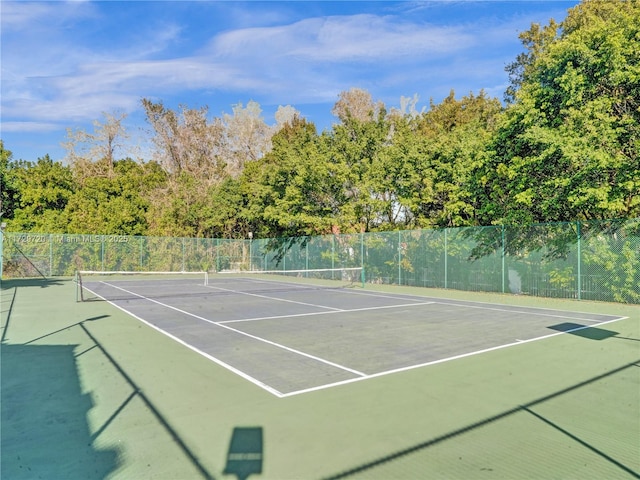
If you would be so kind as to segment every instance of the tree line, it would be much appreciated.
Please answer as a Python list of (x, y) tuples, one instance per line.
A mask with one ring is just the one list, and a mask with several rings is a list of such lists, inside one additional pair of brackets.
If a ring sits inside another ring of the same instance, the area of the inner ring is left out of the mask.
[(152, 152), (142, 161), (133, 152), (117, 157), (127, 139), (123, 114), (107, 114), (94, 124), (94, 132), (67, 131), (68, 162), (54, 162), (47, 154), (36, 161), (16, 160), (0, 139), (1, 211), (10, 231), (30, 232), (246, 238), (251, 231), (256, 237), (284, 237), (436, 227), (451, 227), (640, 217), (640, 2), (634, 0), (614, 2), (588, 0), (571, 9), (562, 23), (534, 24), (519, 36), (525, 49), (506, 69), (511, 80), (503, 102), (481, 91), (457, 98), (453, 91), (442, 102), (418, 111), (417, 97), (401, 99), (400, 108), (388, 108), (363, 89), (353, 88), (340, 94), (332, 111), (338, 121), (329, 129), (318, 133), (315, 125), (290, 106), (279, 108), (274, 125), (267, 125), (256, 102), (235, 106), (232, 113), (211, 119), (207, 107), (169, 109), (160, 101), (142, 99), (141, 104), (151, 129)]

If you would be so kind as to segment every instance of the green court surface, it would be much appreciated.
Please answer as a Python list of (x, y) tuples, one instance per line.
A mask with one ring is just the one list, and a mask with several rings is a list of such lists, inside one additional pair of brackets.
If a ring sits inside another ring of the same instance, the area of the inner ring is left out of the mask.
[[(201, 478), (300, 479), (640, 479), (640, 306), (387, 286), (353, 287), (353, 293), (369, 303), (343, 302), (338, 291), (319, 297), (291, 297), (291, 291), (253, 291), (250, 299), (182, 298), (180, 304), (145, 297), (76, 302), (76, 284), (67, 278), (2, 281), (0, 475), (1, 479), (197, 479)], [(321, 369), (306, 368), (317, 360), (324, 363)], [(303, 305), (327, 311), (303, 310)]]

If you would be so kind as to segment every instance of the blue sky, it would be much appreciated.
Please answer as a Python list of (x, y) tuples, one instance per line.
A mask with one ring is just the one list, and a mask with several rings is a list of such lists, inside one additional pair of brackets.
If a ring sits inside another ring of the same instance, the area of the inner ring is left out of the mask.
[(103, 112), (128, 114), (125, 124), (133, 143), (141, 142), (147, 127), (140, 103), (142, 97), (161, 101), (170, 108), (208, 106), (210, 115), (219, 117), (252, 100), (260, 103), (266, 123), (272, 124), (277, 106), (292, 105), (322, 131), (337, 120), (330, 114), (340, 92), (358, 86), (389, 107), (399, 107), (401, 97), (419, 96), (418, 108), (428, 107), (430, 99), (438, 104), (454, 88), (457, 98), (482, 89), (501, 100), (509, 79), (503, 68), (523, 50), (518, 35), (533, 23), (547, 24), (551, 17), (560, 22), (578, 1), (435, 1), (431, 2), (387, 1), (366, 2), (290, 1), (249, 2), (85, 1), (12, 2), (0, 1), (1, 33), (1, 137), (15, 159), (34, 160), (47, 154), (56, 160), (63, 160), (67, 128), (93, 131), (92, 121), (103, 119)]

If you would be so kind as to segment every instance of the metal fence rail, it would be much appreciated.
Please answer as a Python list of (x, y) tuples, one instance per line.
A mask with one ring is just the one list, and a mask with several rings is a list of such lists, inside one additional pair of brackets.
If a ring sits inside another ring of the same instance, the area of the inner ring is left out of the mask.
[(225, 239), (150, 237), (136, 236), (47, 234), (4, 232), (2, 273), (6, 277), (38, 276), (38, 271), (50, 276), (70, 276), (77, 270), (192, 271), (303, 269), (363, 267), (366, 282), (476, 291), (511, 293), (545, 297), (584, 299), (640, 304), (640, 219), (539, 224), (528, 226), (493, 226), (327, 235), (312, 237), (237, 240)]

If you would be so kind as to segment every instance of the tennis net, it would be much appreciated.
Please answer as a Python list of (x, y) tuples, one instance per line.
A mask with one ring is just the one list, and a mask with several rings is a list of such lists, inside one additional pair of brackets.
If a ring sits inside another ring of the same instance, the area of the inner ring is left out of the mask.
[(360, 283), (363, 279), (363, 267), (352, 267), (350, 268), (333, 268), (317, 269), (281, 270), (223, 270), (217, 273), (218, 276), (246, 276), (250, 278), (256, 276), (263, 276), (273, 279), (309, 279), (337, 281), (346, 281), (352, 283)]
[(184, 290), (197, 286), (206, 286), (208, 282), (208, 273), (204, 271), (157, 271), (153, 272), (131, 271), (98, 271), (78, 270), (75, 275), (76, 289), (76, 301), (83, 301), (104, 299), (100, 292), (105, 285), (120, 284), (119, 290), (123, 292), (127, 290), (124, 286), (129, 287), (137, 287), (146, 286), (153, 289), (162, 291), (172, 295), (181, 295)]

